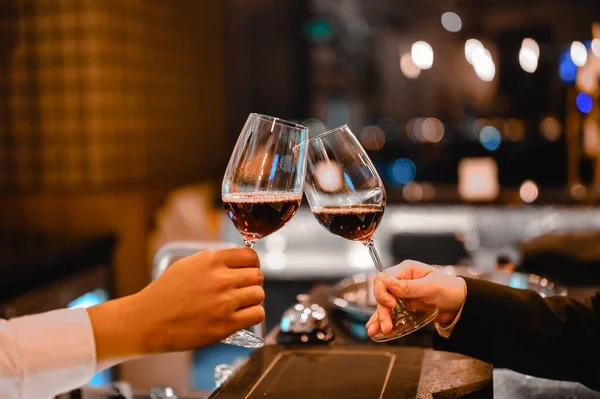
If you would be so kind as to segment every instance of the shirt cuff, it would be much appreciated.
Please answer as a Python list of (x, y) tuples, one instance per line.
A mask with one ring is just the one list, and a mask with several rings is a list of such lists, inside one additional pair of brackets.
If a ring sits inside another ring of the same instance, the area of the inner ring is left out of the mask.
[(445, 324), (443, 325), (439, 323), (435, 323), (435, 328), (438, 334), (443, 338), (448, 339), (453, 331), (455, 326), (460, 319), (466, 300), (466, 294), (467, 286), (465, 281), (462, 279), (465, 289), (465, 300), (462, 305), (453, 321), (449, 324)]
[(51, 397), (59, 393), (63, 393), (84, 385), (91, 379), (95, 372), (96, 366), (96, 354), (93, 330), (87, 311), (83, 308), (57, 310), (36, 315), (16, 318), (9, 321), (11, 329), (16, 337), (16, 342), (22, 363), (23, 377), (22, 398), (44, 398)]

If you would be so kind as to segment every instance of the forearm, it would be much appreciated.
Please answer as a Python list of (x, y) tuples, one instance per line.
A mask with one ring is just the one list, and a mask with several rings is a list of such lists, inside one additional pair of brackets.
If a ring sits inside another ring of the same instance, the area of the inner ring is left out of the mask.
[(491, 363), (498, 367), (505, 367), (528, 374), (549, 378), (579, 381), (597, 389), (600, 382), (593, 359), (600, 355), (598, 340), (598, 319), (593, 302), (586, 304), (567, 298), (543, 298), (531, 291), (517, 290), (488, 283), (467, 279), (468, 295), (461, 317), (449, 339), (436, 338), (435, 346), (439, 348), (463, 353)]
[(96, 357), (98, 364), (115, 359), (144, 355), (147, 351), (147, 339), (149, 327), (145, 320), (140, 319), (140, 313), (138, 309), (137, 296), (128, 296), (101, 304), (87, 309), (93, 329), (96, 349)]

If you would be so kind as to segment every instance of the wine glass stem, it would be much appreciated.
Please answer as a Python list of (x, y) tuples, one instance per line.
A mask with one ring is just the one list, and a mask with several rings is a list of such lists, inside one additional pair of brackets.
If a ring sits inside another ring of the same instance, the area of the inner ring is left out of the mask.
[[(390, 276), (386, 273), (372, 239), (362, 242), (368, 250), (374, 264), (381, 278), (390, 278)], [(395, 315), (408, 313), (407, 312), (406, 308), (401, 299), (396, 297), (397, 307), (392, 309), (392, 313)]]
[[(263, 320), (259, 325), (255, 326), (253, 326), (253, 332), (263, 338), (265, 337), (266, 333), (266, 322)], [(255, 240), (248, 239), (243, 237), (244, 247), (249, 248), (253, 248), (253, 246), (255, 242)], [(264, 306), (264, 302), (260, 304), (262, 305), (260, 306)]]

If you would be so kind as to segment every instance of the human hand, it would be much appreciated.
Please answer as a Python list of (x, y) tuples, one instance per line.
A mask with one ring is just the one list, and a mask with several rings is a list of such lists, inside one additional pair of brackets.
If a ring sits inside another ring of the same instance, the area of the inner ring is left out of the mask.
[(387, 333), (392, 330), (391, 308), (396, 307), (396, 298), (405, 299), (417, 299), (427, 304), (438, 306), (439, 313), (435, 321), (442, 323), (449, 323), (453, 321), (462, 307), (466, 297), (466, 282), (461, 278), (449, 275), (442, 270), (420, 262), (407, 260), (394, 267), (387, 269), (385, 275), (375, 277), (374, 292), (378, 305), (377, 310), (366, 324), (368, 335), (372, 337), (380, 332)]
[(157, 279), (137, 294), (101, 304), (88, 310), (94, 331), (98, 360), (116, 357), (187, 350), (215, 343), (241, 329), (260, 323), (266, 317), (261, 304), (265, 296), (262, 286), (263, 278), (256, 251), (246, 248), (235, 248), (212, 252), (204, 251), (182, 259), (172, 265)]

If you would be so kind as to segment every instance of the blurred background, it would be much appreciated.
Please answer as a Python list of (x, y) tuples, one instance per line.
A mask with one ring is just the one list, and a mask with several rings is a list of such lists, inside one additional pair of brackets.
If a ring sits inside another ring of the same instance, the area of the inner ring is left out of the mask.
[[(438, 264), (467, 264), (493, 269), (501, 256), (518, 267), (567, 285), (593, 287), (600, 284), (599, 213), (595, 207), (600, 193), (600, 106), (598, 102), (600, 66), (600, 3), (596, 0), (224, 0), (220, 1), (152, 0), (4, 0), (0, 2), (0, 247), (5, 255), (0, 267), (2, 317), (61, 307), (84, 305), (135, 292), (150, 281), (152, 256), (163, 243), (177, 239), (242, 243), (220, 206), (220, 184), (227, 160), (248, 114), (255, 111), (308, 125), (312, 136), (346, 123), (370, 154), (386, 185), (389, 205), (376, 241), (387, 264), (411, 257)], [(257, 245), (266, 275), (268, 327), (273, 327), (298, 293), (309, 291), (316, 282), (332, 282), (357, 272), (372, 271), (367, 252), (320, 229), (304, 206), (290, 225)]]

